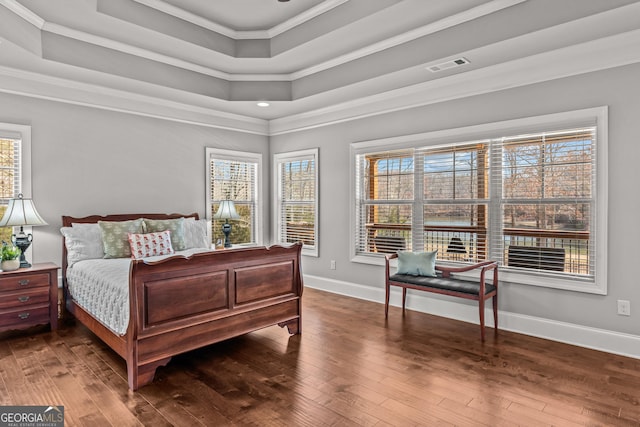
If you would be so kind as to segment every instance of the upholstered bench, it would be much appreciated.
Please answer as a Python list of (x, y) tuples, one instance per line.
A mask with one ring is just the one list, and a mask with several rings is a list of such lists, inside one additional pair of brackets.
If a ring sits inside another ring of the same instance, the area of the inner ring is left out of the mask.
[[(402, 308), (404, 313), (405, 308), (407, 289), (411, 289), (459, 297), (478, 301), (481, 333), (481, 340), (485, 341), (484, 312), (485, 301), (492, 297), (494, 322), (494, 329), (497, 334), (498, 326), (497, 297), (498, 293), (498, 264), (494, 261), (486, 261), (462, 267), (451, 267), (435, 265), (435, 276), (430, 276), (410, 274), (391, 274), (390, 261), (399, 257), (397, 253), (385, 255), (385, 317), (388, 317), (390, 286), (398, 286), (403, 288), (402, 299)], [(455, 276), (456, 273), (469, 272), (475, 270), (479, 271), (479, 277), (477, 281), (471, 278)], [(486, 283), (485, 278), (487, 272), (493, 270), (493, 283)]]

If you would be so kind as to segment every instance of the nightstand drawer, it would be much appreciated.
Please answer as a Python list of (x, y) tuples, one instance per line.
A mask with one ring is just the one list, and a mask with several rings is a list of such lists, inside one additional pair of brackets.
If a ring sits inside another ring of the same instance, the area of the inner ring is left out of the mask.
[(47, 288), (50, 284), (50, 275), (46, 273), (16, 274), (14, 273), (8, 273), (0, 278), (0, 291), (5, 291), (25, 289), (47, 286)]
[(13, 329), (19, 329), (40, 324), (50, 323), (50, 317), (49, 304), (47, 303), (42, 305), (35, 305), (8, 310), (0, 310), (0, 329), (6, 330)]
[(30, 305), (48, 303), (50, 298), (48, 287), (39, 287), (35, 288), (5, 292), (0, 293), (0, 310), (2, 310), (22, 307)]

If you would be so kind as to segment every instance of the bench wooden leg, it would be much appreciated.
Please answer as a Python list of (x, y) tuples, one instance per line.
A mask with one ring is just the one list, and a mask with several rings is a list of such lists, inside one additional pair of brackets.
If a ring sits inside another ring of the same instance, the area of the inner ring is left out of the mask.
[(390, 285), (387, 283), (386, 282), (385, 289), (385, 318), (389, 317), (388, 316), (389, 305), (390, 291)]
[(404, 314), (406, 302), (407, 288), (405, 287), (403, 287), (402, 304), (403, 314)]
[(479, 300), (479, 311), (480, 321), (481, 335), (481, 339), (484, 343), (485, 339), (485, 329), (484, 322), (485, 324), (484, 313), (484, 305), (485, 300), (481, 297)]
[(494, 333), (497, 334), (498, 328), (498, 308), (497, 299), (497, 295), (498, 294), (494, 295), (492, 299), (494, 300), (492, 302), (493, 306), (494, 326)]

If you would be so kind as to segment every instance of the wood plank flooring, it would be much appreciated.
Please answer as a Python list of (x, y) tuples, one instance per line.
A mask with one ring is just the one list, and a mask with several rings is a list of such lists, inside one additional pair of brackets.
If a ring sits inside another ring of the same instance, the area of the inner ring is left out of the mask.
[(0, 405), (64, 405), (66, 426), (375, 426), (430, 426), (435, 425), (486, 426), (640, 426), (640, 360), (627, 358), (502, 331), (495, 338), (491, 329), (486, 344), (480, 343), (478, 326), (410, 311), (403, 316), (400, 309), (392, 307), (386, 322), (382, 305), (305, 288), (302, 336), (289, 337), (285, 329), (273, 327), (179, 356), (157, 372), (154, 383), (134, 393), (127, 390), (125, 362), (82, 326), (66, 321), (56, 333), (45, 328), (0, 334)]

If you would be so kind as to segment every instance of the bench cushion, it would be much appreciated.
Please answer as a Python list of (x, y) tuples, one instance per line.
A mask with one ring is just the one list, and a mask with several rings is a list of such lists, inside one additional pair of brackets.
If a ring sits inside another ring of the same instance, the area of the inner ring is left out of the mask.
[[(431, 277), (407, 275), (403, 274), (395, 274), (389, 277), (389, 281), (402, 282), (425, 287), (426, 288), (433, 288), (475, 295), (479, 295), (480, 286), (478, 282), (456, 278)], [(491, 293), (495, 290), (495, 286), (485, 283), (485, 294)]]

